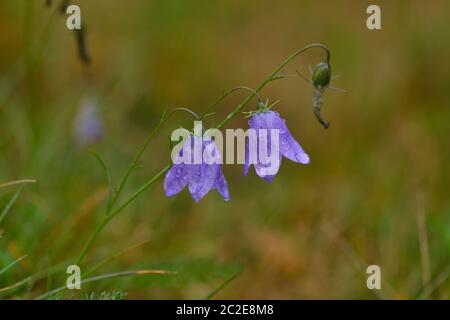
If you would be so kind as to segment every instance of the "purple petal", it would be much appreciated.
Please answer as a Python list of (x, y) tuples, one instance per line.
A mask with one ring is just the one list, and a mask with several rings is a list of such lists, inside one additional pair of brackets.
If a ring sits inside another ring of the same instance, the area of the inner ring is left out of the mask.
[(182, 191), (189, 181), (190, 174), (188, 165), (180, 164), (174, 164), (171, 168), (166, 174), (164, 182), (164, 186), (165, 192), (167, 196), (172, 196)]
[(210, 164), (222, 164), (222, 157), (220, 152), (213, 141), (207, 141), (209, 140), (205, 141), (204, 142), (202, 154), (203, 156), (203, 163)]
[(304, 164), (308, 164), (310, 161), (309, 157), (304, 151), (300, 145), (292, 136), (283, 119), (281, 119), (283, 127), (280, 132), (280, 144), (279, 148), (282, 155), (292, 161)]
[(271, 111), (255, 114), (251, 117), (248, 123), (250, 127), (257, 130), (260, 129), (266, 129), (271, 128), (271, 125), (273, 121), (273, 118), (277, 116), (276, 112)]
[(245, 146), (245, 155), (244, 170), (243, 174), (245, 177), (248, 173), (250, 166), (249, 154), (249, 150), (248, 143), (246, 143)]
[[(191, 163), (187, 164), (185, 163), (173, 164), (172, 168), (167, 172), (164, 183), (165, 192), (169, 196), (177, 194), (187, 185), (190, 192), (195, 201), (198, 202), (213, 188), (217, 189), (225, 200), (229, 200), (228, 186), (221, 170), (221, 156), (220, 152), (212, 141), (205, 141), (200, 137), (191, 137), (185, 143), (176, 157), (176, 162), (181, 162), (182, 159), (189, 160)], [(200, 156), (201, 164), (192, 163), (195, 157), (193, 157), (194, 152), (201, 152)], [(195, 142), (200, 142), (200, 150), (195, 149)]]
[(292, 136), (286, 124), (285, 120), (281, 118), (277, 112), (270, 111), (265, 114), (264, 118), (265, 123), (269, 128), (280, 129), (280, 144), (279, 148), (282, 155), (292, 161), (304, 164), (308, 164), (310, 160), (308, 155), (304, 151), (300, 145)]
[(299, 143), (291, 136), (289, 132), (288, 132), (281, 136), (280, 141), (281, 139), (280, 146), (280, 153), (285, 157), (292, 161), (304, 164), (309, 164), (310, 160), (309, 156), (305, 153)]
[(226, 201), (230, 200), (230, 197), (227, 182), (220, 168), (220, 171), (215, 183), (215, 186), (214, 186), (224, 199)]
[(214, 164), (210, 165), (206, 164), (199, 165), (194, 165), (193, 174), (188, 184), (190, 193), (196, 202), (197, 202), (202, 198), (214, 187), (217, 177), (220, 164)]
[(278, 172), (281, 165), (281, 158), (280, 156), (279, 160), (272, 164), (275, 167), (271, 169), (270, 175), (267, 171), (270, 166), (270, 164), (268, 165), (256, 164), (255, 166), (255, 170), (258, 176), (264, 179), (270, 183)]
[[(272, 154), (271, 133), (270, 129), (281, 129), (282, 125), (281, 120), (277, 112), (269, 111), (267, 112), (259, 113), (252, 116), (248, 123), (250, 127), (256, 130), (257, 134), (257, 151), (258, 163), (254, 164), (257, 175), (266, 180), (271, 182), (278, 171), (281, 163), (281, 156), (278, 155), (275, 163), (267, 163), (272, 159), (269, 159)], [(259, 148), (260, 134), (261, 129), (267, 130), (267, 149), (265, 153), (263, 152), (264, 159), (259, 158), (261, 157)], [(250, 164), (249, 157), (249, 148), (247, 143), (246, 148), (246, 160), (244, 166), (244, 174), (245, 176), (248, 172)], [(270, 174), (267, 172), (271, 165), (273, 166)]]

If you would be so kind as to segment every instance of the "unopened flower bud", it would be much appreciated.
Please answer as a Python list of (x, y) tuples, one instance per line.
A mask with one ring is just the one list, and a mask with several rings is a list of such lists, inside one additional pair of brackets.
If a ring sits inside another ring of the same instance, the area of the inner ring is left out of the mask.
[(326, 62), (320, 62), (316, 67), (313, 74), (312, 79), (313, 85), (317, 88), (323, 88), (327, 86), (330, 82), (331, 76), (331, 66)]

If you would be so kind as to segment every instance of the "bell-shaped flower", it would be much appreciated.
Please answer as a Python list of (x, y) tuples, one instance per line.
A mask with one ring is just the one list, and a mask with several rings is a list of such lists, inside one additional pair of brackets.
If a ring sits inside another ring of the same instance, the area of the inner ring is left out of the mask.
[(304, 151), (300, 145), (292, 136), (286, 125), (286, 121), (280, 117), (278, 113), (262, 106), (258, 111), (253, 112), (248, 123), (250, 127), (247, 132), (248, 134), (248, 140), (246, 146), (246, 156), (244, 166), (244, 175), (247, 175), (250, 165), (254, 165), (257, 175), (269, 182), (271, 182), (280, 168), (282, 156), (292, 161), (304, 164), (308, 164), (310, 161), (309, 157)]
[(179, 151), (172, 155), (173, 165), (167, 173), (165, 177), (164, 186), (165, 192), (167, 196), (172, 196), (180, 192), (187, 186), (194, 200), (197, 202), (205, 196), (211, 189), (216, 189), (227, 202), (230, 199), (228, 186), (222, 171), (222, 158), (220, 152), (212, 140), (204, 137), (189, 135)]

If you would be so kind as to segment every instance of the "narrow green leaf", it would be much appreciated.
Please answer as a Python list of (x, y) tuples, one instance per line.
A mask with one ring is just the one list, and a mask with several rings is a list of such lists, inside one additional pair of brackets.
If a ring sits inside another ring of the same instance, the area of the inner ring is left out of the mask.
[(90, 275), (91, 274), (95, 271), (107, 264), (109, 262), (113, 260), (118, 258), (129, 251), (149, 243), (150, 241), (151, 240), (148, 240), (144, 241), (129, 247), (106, 258), (98, 263), (88, 270), (89, 271), (84, 272), (84, 276)]
[[(119, 272), (101, 275), (88, 278), (84, 280), (80, 281), (80, 284), (84, 284), (98, 281), (111, 278), (115, 278), (129, 276), (153, 275), (172, 275), (177, 274), (177, 272), (164, 270), (138, 270), (134, 271), (129, 271)], [(66, 289), (66, 285), (58, 288), (43, 294), (35, 298), (35, 300), (41, 300), (60, 292)]]
[(0, 215), (0, 224), (2, 221), (10, 210), (13, 205), (17, 199), (21, 192), (22, 188), (18, 189), (13, 196), (7, 204)]
[(241, 274), (242, 271), (238, 271), (229, 278), (224, 281), (220, 286), (207, 295), (205, 299), (208, 300), (212, 299), (212, 298), (224, 288)]
[(1, 275), (16, 264), (26, 257), (28, 255), (25, 255), (21, 257), (12, 262), (2, 269), (0, 271), (0, 275)]
[(20, 180), (11, 181), (3, 183), (0, 184), (0, 188), (3, 188), (11, 186), (24, 184), (35, 183), (38, 181), (34, 179), (22, 179)]

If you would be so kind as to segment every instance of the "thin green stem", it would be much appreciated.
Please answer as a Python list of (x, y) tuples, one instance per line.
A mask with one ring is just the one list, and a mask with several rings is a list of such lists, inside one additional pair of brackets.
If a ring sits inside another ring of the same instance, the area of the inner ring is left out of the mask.
[(187, 108), (183, 107), (179, 107), (174, 109), (171, 112), (171, 114), (176, 112), (181, 111), (185, 112), (191, 115), (197, 119), (198, 120), (202, 119), (193, 111)]
[(107, 211), (107, 215), (109, 215), (113, 208), (129, 178), (134, 169), (136, 168), (137, 164), (141, 158), (143, 153), (146, 149), (153, 138), (159, 131), (162, 125), (175, 113), (181, 111), (186, 112), (190, 114), (199, 119), (199, 116), (191, 110), (184, 107), (178, 107), (174, 109), (168, 114), (164, 113), (160, 121), (153, 131), (149, 135), (135, 157), (128, 168), (113, 197), (108, 205)]
[[(311, 44), (295, 52), (286, 59), (262, 82), (257, 89), (255, 89), (256, 93), (260, 92), (266, 85), (272, 81), (277, 79), (276, 77), (283, 68), (298, 56), (304, 52), (310, 49), (315, 47), (324, 49), (327, 54), (327, 63), (329, 63), (330, 57), (330, 53), (329, 49), (325, 46), (321, 44)], [(225, 125), (238, 113), (248, 104), (255, 95), (255, 93), (251, 93), (238, 107), (228, 114), (226, 118), (222, 122), (218, 124), (217, 129), (221, 128)]]
[(218, 293), (223, 289), (230, 283), (240, 275), (242, 271), (238, 271), (229, 278), (224, 281), (221, 285), (209, 294), (206, 296), (205, 300), (210, 300)]
[(107, 211), (107, 215), (109, 215), (114, 205), (118, 199), (121, 193), (131, 174), (135, 168), (137, 164), (141, 158), (143, 153), (146, 149), (153, 138), (159, 131), (161, 127), (167, 119), (164, 113), (160, 121), (153, 131), (149, 135), (131, 163), (128, 168), (113, 197), (108, 205)]
[(171, 165), (168, 165), (162, 169), (159, 173), (154, 176), (131, 195), (129, 197), (121, 206), (114, 210), (113, 208), (130, 176), (142, 156), (143, 152), (145, 151), (153, 137), (158, 133), (161, 127), (175, 112), (182, 111), (187, 111), (188, 109), (181, 107), (173, 109), (169, 114), (164, 113), (160, 121), (157, 126), (150, 134), (131, 163), (112, 199), (108, 204), (106, 217), (96, 229), (80, 253), (77, 259), (77, 264), (80, 264), (102, 230), (110, 220), (124, 209), (136, 198), (156, 181), (160, 177), (166, 173), (170, 168)]
[(15, 260), (9, 264), (5, 267), (1, 269), (0, 270), (0, 275), (2, 274), (19, 262), (23, 259), (27, 257), (27, 255), (24, 255), (19, 258)]
[(231, 94), (239, 90), (244, 90), (249, 91), (255, 95), (252, 96), (256, 96), (259, 102), (262, 102), (262, 100), (258, 93), (253, 89), (249, 87), (243, 86), (239, 86), (229, 90), (224, 93), (208, 108), (206, 110), (202, 115), (201, 118), (202, 119), (208, 114), (224, 99)]
[(160, 172), (155, 175), (137, 190), (120, 206), (105, 217), (101, 224), (98, 226), (86, 244), (78, 257), (76, 265), (80, 265), (84, 258), (87, 253), (90, 249), (100, 233), (110, 220), (120, 213), (124, 209), (135, 199), (142, 193), (147, 189), (157, 180), (161, 177), (170, 169), (171, 165), (167, 165), (167, 166), (163, 168)]
[(50, 266), (49, 269), (36, 272), (36, 273), (21, 280), (13, 284), (6, 287), (0, 288), (0, 298), (3, 298), (3, 296), (8, 295), (6, 292), (16, 289), (28, 284), (29, 285), (37, 281), (45, 278), (51, 275), (61, 271), (65, 269), (69, 261), (65, 261), (63, 262), (58, 264), (54, 266)]
[(125, 202), (110, 214), (109, 219), (111, 219), (119, 213), (124, 209), (135, 199), (143, 192), (147, 189), (156, 181), (161, 177), (170, 169), (171, 165), (172, 164), (167, 164), (164, 168), (145, 183), (132, 194), (129, 197)]
[(8, 213), (13, 205), (16, 201), (21, 192), (22, 188), (20, 188), (20, 189), (16, 191), (12, 198), (10, 200), (6, 205), (0, 214), (0, 223), (1, 223)]
[(110, 216), (106, 216), (100, 225), (96, 228), (94, 232), (86, 244), (83, 248), (78, 257), (77, 260), (76, 265), (80, 265), (88, 251), (92, 246), (94, 242), (97, 238), (99, 234), (110, 220), (111, 220), (111, 216), (109, 215)]
[(102, 260), (85, 272), (83, 272), (83, 276), (86, 277), (101, 268), (105, 265), (109, 263), (110, 261), (114, 260), (132, 250), (144, 245), (148, 244), (151, 240), (147, 240), (145, 241), (144, 241), (122, 250)]

